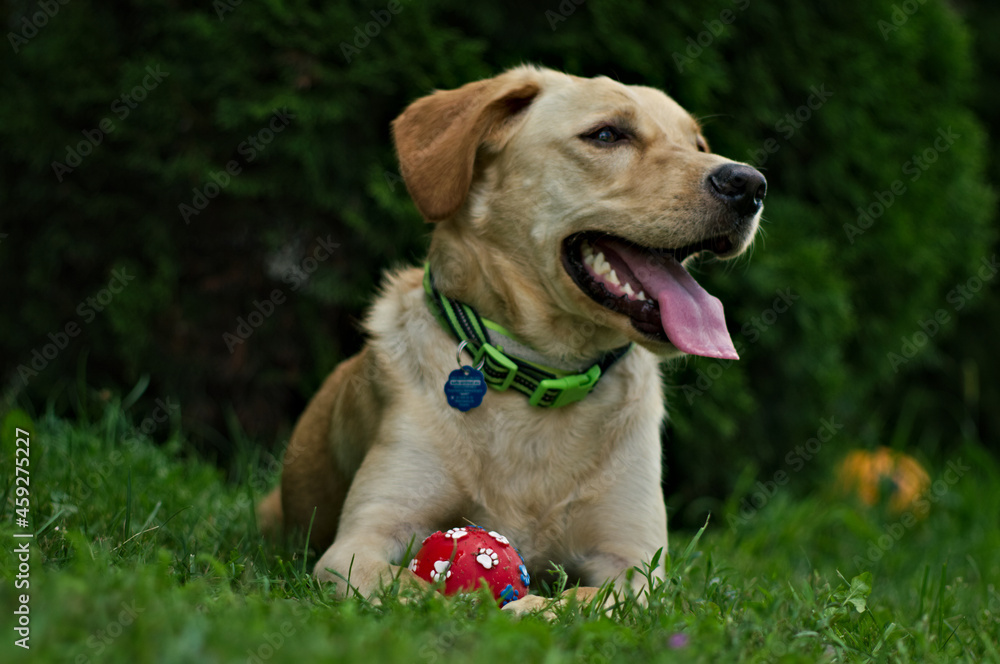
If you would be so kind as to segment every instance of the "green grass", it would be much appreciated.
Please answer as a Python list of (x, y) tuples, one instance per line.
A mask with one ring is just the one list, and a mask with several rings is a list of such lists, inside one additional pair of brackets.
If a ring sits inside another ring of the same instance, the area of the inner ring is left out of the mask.
[[(266, 543), (256, 534), (252, 506), (274, 477), (261, 475), (252, 453), (228, 479), (212, 466), (189, 456), (179, 436), (159, 448), (136, 434), (113, 402), (96, 422), (70, 422), (46, 416), (31, 426), (31, 521), (34, 532), (30, 573), (31, 651), (13, 646), (17, 594), (11, 585), (19, 564), (13, 553), (0, 554), (0, 660), (7, 662), (225, 662), (360, 661), (421, 663), (514, 661), (523, 662), (1000, 662), (1000, 467), (974, 444), (930, 467), (932, 478), (943, 479), (947, 462), (960, 460), (971, 468), (935, 500), (926, 519), (906, 527), (886, 511), (864, 509), (819, 488), (809, 498), (795, 498), (806, 478), (795, 477), (754, 514), (730, 527), (727, 517), (739, 509), (736, 498), (703, 534), (672, 532), (670, 553), (662, 558), (668, 580), (655, 588), (645, 608), (624, 596), (608, 616), (589, 607), (567, 606), (552, 623), (533, 616), (518, 621), (477, 596), (447, 598), (431, 593), (402, 604), (391, 589), (375, 604), (359, 600), (337, 601), (307, 576), (311, 565), (299, 545)], [(4, 480), (0, 487), (0, 534), (8, 551), (17, 545), (10, 431), (10, 422), (3, 429)]]

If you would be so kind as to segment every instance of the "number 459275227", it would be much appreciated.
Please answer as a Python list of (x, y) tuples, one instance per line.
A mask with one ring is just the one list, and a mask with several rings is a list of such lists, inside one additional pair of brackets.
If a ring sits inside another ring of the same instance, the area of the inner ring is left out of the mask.
[(29, 508), (29, 489), (30, 483), (29, 468), (30, 438), (27, 431), (17, 428), (15, 433), (17, 434), (15, 452), (16, 475), (15, 482), (15, 500), (16, 512), (19, 519), (27, 519)]

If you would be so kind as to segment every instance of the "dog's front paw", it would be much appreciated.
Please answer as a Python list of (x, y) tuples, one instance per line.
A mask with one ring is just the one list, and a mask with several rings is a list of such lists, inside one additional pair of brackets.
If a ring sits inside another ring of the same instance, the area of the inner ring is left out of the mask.
[(547, 598), (531, 594), (529, 594), (522, 598), (511, 602), (502, 607), (502, 610), (507, 611), (518, 617), (528, 614), (540, 613), (543, 618), (552, 621), (556, 616), (553, 607), (559, 600)]
[[(528, 614), (536, 614), (550, 621), (556, 619), (556, 609), (571, 604), (588, 604), (593, 602), (600, 592), (601, 588), (591, 587), (580, 587), (566, 590), (557, 598), (547, 598), (530, 594), (518, 600), (511, 602), (504, 606), (503, 610), (510, 611), (519, 617)], [(600, 608), (609, 616), (615, 603), (614, 595), (609, 593)]]
[[(372, 599), (398, 583), (399, 592), (423, 593), (431, 584), (418, 577), (411, 570), (374, 559), (360, 559), (353, 557), (347, 564), (339, 564), (336, 558), (327, 551), (314, 568), (314, 576), (320, 582), (332, 584), (335, 590), (335, 596), (341, 599), (357, 596), (368, 599)], [(339, 570), (347, 569), (347, 576)]]

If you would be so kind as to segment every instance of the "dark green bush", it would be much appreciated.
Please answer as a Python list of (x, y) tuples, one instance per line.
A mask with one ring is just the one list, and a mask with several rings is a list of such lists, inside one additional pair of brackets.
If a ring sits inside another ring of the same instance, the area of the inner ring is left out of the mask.
[[(420, 260), (427, 234), (400, 181), (387, 126), (408, 102), (436, 87), (450, 88), (524, 61), (663, 88), (700, 118), (715, 152), (760, 164), (770, 182), (764, 226), (751, 260), (702, 266), (699, 279), (724, 302), (744, 359), (729, 366), (698, 358), (666, 370), (673, 425), (666, 434), (671, 488), (679, 503), (729, 488), (746, 464), (777, 468), (831, 416), (849, 432), (824, 449), (822, 468), (848, 440), (948, 446), (964, 434), (937, 408), (932, 436), (906, 435), (899, 414), (919, 415), (940, 391), (961, 402), (959, 385), (937, 385), (965, 316), (947, 298), (991, 251), (993, 201), (985, 181), (986, 137), (969, 106), (976, 88), (968, 33), (955, 13), (938, 0), (914, 4), (911, 16), (889, 1), (812, 4), (739, 0), (653, 8), (639, 2), (465, 3), (265, 3), (136, 1), (112, 4), (75, 0), (60, 7), (30, 39), (14, 40), (0, 57), (1, 281), (6, 284), (0, 342), (9, 395), (62, 408), (78, 399), (71, 377), (124, 392), (148, 373), (152, 383), (138, 411), (167, 396), (180, 405), (185, 425), (205, 447), (226, 455), (230, 412), (255, 439), (277, 444), (327, 370), (360, 346), (357, 321), (384, 267)], [(903, 364), (891, 360), (939, 308), (951, 316), (934, 338)], [(81, 327), (35, 376), (20, 371), (72, 322)], [(89, 319), (87, 298), (100, 298), (116, 269), (135, 278)], [(18, 36), (39, 9), (34, 2), (7, 3), (7, 28)], [(863, 209), (884, 210), (861, 235), (850, 231)], [(70, 172), (53, 164), (67, 159), (99, 140)], [(263, 321), (243, 343), (228, 336), (250, 331), (255, 310)], [(984, 355), (969, 356), (981, 376), (990, 373)], [(957, 137), (942, 150), (939, 131)], [(967, 308), (989, 302), (986, 289)], [(914, 165), (927, 149), (928, 168)]]

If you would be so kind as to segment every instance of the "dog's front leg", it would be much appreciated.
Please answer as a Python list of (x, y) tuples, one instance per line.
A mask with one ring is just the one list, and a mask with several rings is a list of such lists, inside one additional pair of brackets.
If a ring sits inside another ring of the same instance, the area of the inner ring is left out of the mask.
[(419, 548), (421, 538), (436, 529), (460, 503), (461, 497), (448, 478), (443, 463), (411, 443), (406, 445), (382, 444), (374, 446), (365, 458), (354, 479), (345, 501), (336, 538), (314, 567), (314, 574), (318, 579), (335, 583), (339, 597), (349, 596), (355, 588), (362, 596), (369, 597), (399, 576), (405, 584), (420, 584), (419, 579), (408, 570), (392, 564), (393, 560), (399, 560), (414, 537)]

